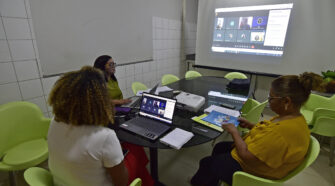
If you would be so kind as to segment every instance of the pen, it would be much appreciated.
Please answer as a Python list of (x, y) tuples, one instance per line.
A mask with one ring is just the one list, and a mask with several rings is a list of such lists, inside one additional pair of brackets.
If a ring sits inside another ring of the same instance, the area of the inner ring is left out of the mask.
[(204, 132), (208, 132), (208, 130), (203, 129), (196, 127), (192, 127), (194, 128)]

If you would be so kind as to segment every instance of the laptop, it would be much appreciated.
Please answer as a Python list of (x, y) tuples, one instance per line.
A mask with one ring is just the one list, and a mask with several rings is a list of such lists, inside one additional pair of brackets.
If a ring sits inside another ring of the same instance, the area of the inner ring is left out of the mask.
[[(140, 100), (141, 96), (134, 96), (129, 98), (131, 101), (130, 103), (123, 105), (120, 107), (125, 107), (134, 108), (138, 106), (139, 106), (141, 99)], [(149, 92), (149, 93), (154, 94), (159, 84), (158, 82)]]
[(166, 98), (164, 97), (147, 93), (142, 93), (142, 99), (140, 109), (138, 117), (131, 119), (120, 125), (120, 128), (124, 129), (131, 132), (139, 135), (143, 137), (151, 140), (155, 140), (161, 136), (171, 128), (171, 126), (175, 109), (176, 101), (175, 99)]

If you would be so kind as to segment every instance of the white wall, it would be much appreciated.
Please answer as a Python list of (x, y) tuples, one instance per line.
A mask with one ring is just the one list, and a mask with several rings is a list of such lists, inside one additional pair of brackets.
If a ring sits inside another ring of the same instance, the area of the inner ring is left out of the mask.
[(184, 31), (185, 45), (185, 54), (195, 54), (196, 44), (197, 23), (198, 5), (198, 0), (184, 0), (186, 1), (185, 6), (185, 20)]
[(50, 87), (51, 80), (41, 78), (38, 62), (38, 55), (34, 33), (32, 30), (32, 22), (28, 0), (0, 0), (0, 13), (1, 17), (0, 24), (0, 104), (12, 101), (22, 100), (32, 102), (39, 106), (46, 116), (48, 116), (48, 109), (46, 103), (46, 98), (45, 93)]
[[(0, 94), (0, 105), (12, 101), (18, 101), (22, 100), (32, 102), (38, 105), (46, 116), (52, 116), (51, 109), (46, 103), (47, 97), (54, 83), (59, 77), (43, 78), (41, 74), (38, 52), (34, 32), (32, 28), (33, 21), (31, 15), (29, 4), (29, 0), (0, 0)], [(181, 25), (181, 16), (176, 15), (176, 19), (169, 19), (162, 17), (153, 17), (152, 21), (153, 37), (153, 61), (144, 63), (121, 66), (116, 68), (116, 74), (122, 91), (125, 97), (132, 96), (131, 85), (134, 80), (144, 82), (149, 88), (159, 82), (163, 74), (170, 73), (180, 76), (183, 71), (180, 61)]]

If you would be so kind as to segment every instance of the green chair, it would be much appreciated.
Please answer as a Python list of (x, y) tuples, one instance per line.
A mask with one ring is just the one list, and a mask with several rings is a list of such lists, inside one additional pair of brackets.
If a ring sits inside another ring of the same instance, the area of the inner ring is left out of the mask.
[(229, 80), (238, 79), (248, 79), (248, 78), (245, 74), (238, 72), (232, 72), (228, 73), (223, 77)]
[[(31, 186), (53, 186), (53, 179), (52, 175), (48, 170), (38, 167), (31, 167), (24, 172), (24, 178), (27, 183)], [(140, 178), (137, 178), (132, 181), (129, 186), (141, 186), (142, 184), (142, 182)]]
[(335, 110), (335, 95), (334, 95), (331, 97), (330, 98), (322, 96), (315, 94), (310, 94), (310, 95), (306, 103), (302, 106), (300, 110), (309, 125), (311, 125), (313, 114), (318, 108), (326, 109)]
[(53, 186), (53, 178), (51, 173), (45, 169), (38, 167), (31, 167), (24, 172), (24, 178), (27, 183), (31, 186)]
[(203, 75), (201, 74), (200, 73), (196, 71), (190, 71), (192, 70), (188, 71), (185, 73), (185, 77), (186, 79), (191, 78), (201, 77)]
[(142, 184), (142, 180), (140, 178), (136, 178), (136, 180), (135, 178), (129, 186), (141, 186)]
[(263, 111), (268, 102), (268, 100), (265, 101), (261, 103), (251, 98), (249, 98), (243, 106), (241, 110), (241, 117), (245, 118), (247, 120), (252, 123), (258, 123), (258, 122)]
[(161, 82), (163, 86), (173, 83), (180, 80), (179, 79), (177, 76), (176, 76), (172, 74), (166, 74), (162, 76)]
[[(262, 113), (264, 109), (268, 102), (268, 100), (265, 101), (261, 103), (253, 99), (249, 98), (243, 106), (241, 110), (241, 116), (250, 122), (255, 124), (258, 123)], [(242, 133), (242, 135), (248, 132), (249, 130), (245, 128), (238, 127), (239, 131), (243, 132)]]
[(132, 85), (132, 90), (134, 94), (135, 95), (136, 95), (138, 91), (143, 90), (147, 90), (148, 88), (146, 85), (140, 82), (133, 82)]
[(310, 136), (310, 143), (308, 151), (306, 156), (304, 160), (296, 169), (291, 172), (285, 177), (279, 180), (274, 180), (258, 177), (245, 172), (239, 171), (235, 172), (233, 176), (233, 182), (232, 186), (281, 186), (285, 183), (284, 182), (290, 179), (308, 167), (314, 162), (318, 155), (320, 150), (320, 146), (317, 140), (312, 136)]
[(330, 144), (329, 165), (333, 167), (333, 159), (335, 147), (335, 110), (325, 109), (320, 109), (320, 108), (315, 111), (314, 110), (313, 117), (311, 123), (312, 128), (311, 129), (311, 133), (314, 133), (323, 136), (330, 137)]
[(15, 176), (14, 171), (27, 169), (27, 168), (38, 165), (47, 159), (48, 155), (48, 148), (46, 138), (50, 122), (50, 118), (45, 118), (39, 107), (32, 103), (26, 102), (11, 102), (0, 106), (0, 171), (4, 171), (9, 172), (10, 180), (11, 184), (15, 185)]

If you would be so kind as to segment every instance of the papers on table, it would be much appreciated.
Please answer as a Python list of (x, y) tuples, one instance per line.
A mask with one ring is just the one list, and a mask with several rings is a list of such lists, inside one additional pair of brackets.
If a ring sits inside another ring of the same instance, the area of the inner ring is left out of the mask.
[[(163, 87), (157, 87), (156, 91), (155, 92), (156, 96), (157, 95), (161, 92), (171, 91), (174, 90), (166, 86), (161, 86)], [(136, 96), (142, 96), (143, 91), (144, 92), (149, 93), (151, 89), (152, 88), (145, 90), (141, 90), (136, 93)]]
[(238, 117), (240, 116), (240, 112), (238, 111), (226, 108), (214, 105), (211, 105), (211, 106), (205, 109), (204, 112), (209, 113), (210, 113), (214, 110), (218, 112), (226, 114), (231, 116)]
[(192, 132), (189, 132), (179, 128), (176, 128), (174, 129), (166, 135), (160, 139), (160, 142), (169, 146), (176, 149), (180, 149), (183, 145), (189, 141), (194, 135)]
[(231, 123), (235, 125), (237, 127), (239, 123), (236, 117), (219, 112), (213, 110), (209, 115), (201, 119), (203, 120), (210, 123), (214, 124), (218, 126), (221, 126), (223, 124)]

